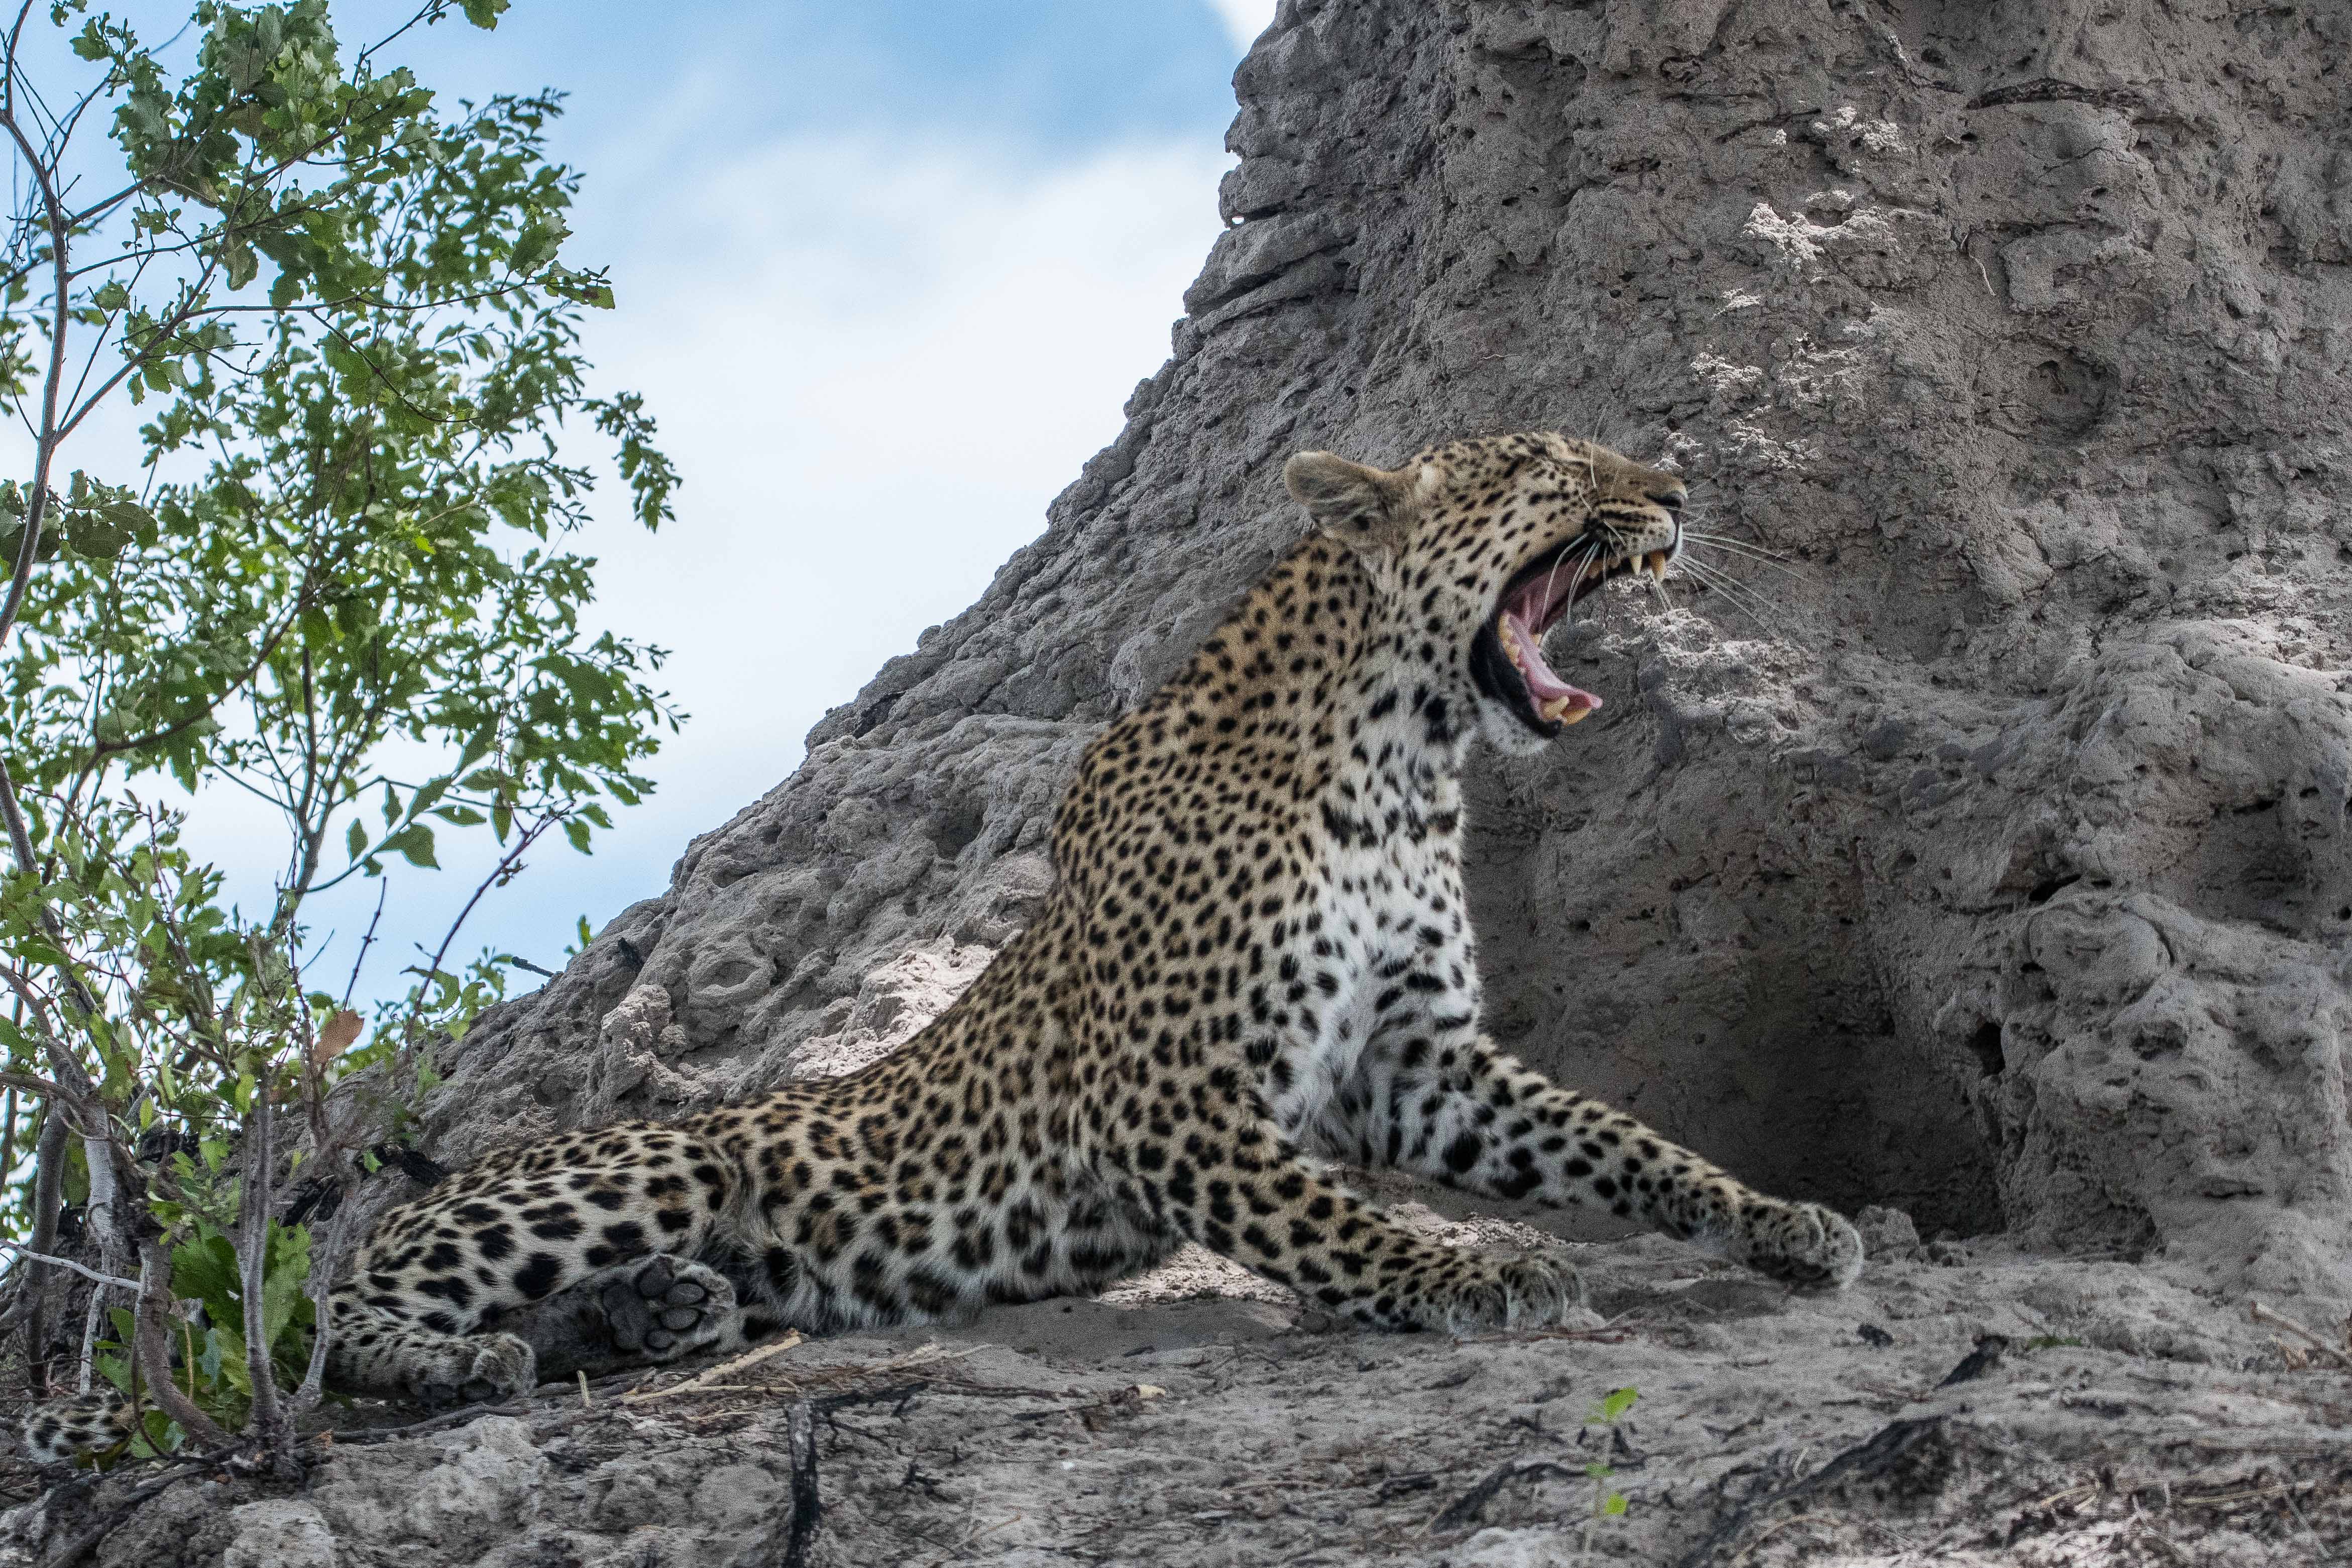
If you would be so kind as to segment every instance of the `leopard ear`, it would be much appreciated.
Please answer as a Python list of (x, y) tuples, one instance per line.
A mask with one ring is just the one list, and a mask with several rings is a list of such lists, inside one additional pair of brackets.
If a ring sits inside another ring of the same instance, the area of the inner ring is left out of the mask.
[(1411, 483), (1407, 476), (1357, 464), (1325, 451), (1303, 451), (1290, 458), (1282, 473), (1287, 491), (1305, 507), (1318, 528), (1357, 549), (1393, 548), (1402, 543), (1410, 527), (1409, 512)]

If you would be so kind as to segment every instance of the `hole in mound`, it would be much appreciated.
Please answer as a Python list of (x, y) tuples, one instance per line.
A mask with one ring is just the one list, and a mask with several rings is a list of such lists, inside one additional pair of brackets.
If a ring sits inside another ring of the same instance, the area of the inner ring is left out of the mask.
[(2002, 1028), (1997, 1022), (1986, 1022), (1976, 1030), (1969, 1042), (1984, 1077), (1997, 1077), (2005, 1068), (2005, 1058), (2002, 1047)]
[[(1742, 877), (1716, 868), (1684, 879), (1651, 848), (1607, 843), (1590, 826), (1572, 833), (1512, 818), (1506, 802), (1485, 813), (1475, 784), (1466, 868), (1486, 988), (1486, 1023), (1502, 1046), (1566, 1087), (1612, 1104), (1750, 1184), (1778, 1196), (1824, 1202), (1849, 1215), (1874, 1204), (1907, 1212), (1923, 1234), (1981, 1235), (2004, 1228), (1997, 1182), (2000, 1152), (1977, 1103), (2006, 1063), (2000, 1026), (1992, 1023), (1955, 1043), (1910, 1016), (1881, 981), (1883, 930), (1846, 888), (1807, 878)], [(1719, 847), (1726, 834), (1700, 836)]]

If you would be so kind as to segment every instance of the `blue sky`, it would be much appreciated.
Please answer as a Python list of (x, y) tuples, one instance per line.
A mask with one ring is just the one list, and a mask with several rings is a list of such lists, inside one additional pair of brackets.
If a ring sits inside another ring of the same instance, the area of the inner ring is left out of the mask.
[[(629, 524), (615, 486), (581, 547), (601, 558), (599, 612), (613, 628), (674, 650), (664, 681), (693, 719), (648, 769), (660, 787), (586, 858), (551, 847), (475, 913), (457, 951), (490, 944), (556, 968), (582, 913), (595, 926), (663, 888), (688, 837), (718, 826), (797, 766), (808, 726), (919, 634), (974, 600), (1001, 560), (1042, 529), (1045, 505), (1118, 430), (1127, 394), (1162, 363), (1181, 293), (1219, 228), (1214, 195), (1234, 105), (1229, 77), (1274, 0), (865, 0), (856, 5), (518, 0), (492, 34), (451, 22), (404, 37), (384, 55), (450, 98), (558, 87), (571, 95), (551, 142), (586, 178), (564, 259), (611, 268), (620, 309), (593, 321), (586, 344), (601, 387), (642, 390), (686, 479), (675, 522), (651, 540)], [(430, 948), (496, 854), (443, 841), (443, 873), (396, 872), (365, 993), (393, 993), (415, 942)], [(194, 835), (253, 904), (263, 900), (285, 840), (271, 817), (224, 792), (198, 803)], [(341, 983), (377, 890), (355, 882), (314, 908), (314, 983)], [(348, 51), (414, 5), (342, 1), (333, 11)], [(67, 457), (96, 470), (131, 422)], [(176, 8), (136, 5), (144, 33)]]

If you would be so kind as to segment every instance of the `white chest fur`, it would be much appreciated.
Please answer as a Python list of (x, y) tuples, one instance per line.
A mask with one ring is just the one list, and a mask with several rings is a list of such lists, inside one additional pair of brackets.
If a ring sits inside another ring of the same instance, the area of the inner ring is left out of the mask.
[(1423, 1026), (1433, 1010), (1454, 1014), (1475, 1011), (1475, 975), (1462, 909), (1458, 863), (1450, 837), (1433, 836), (1328, 849), (1321, 866), (1326, 874), (1313, 920), (1292, 941), (1306, 990), (1283, 1054), (1290, 1079), (1273, 1098), (1277, 1121), (1292, 1132), (1352, 1122), (1361, 1108), (1349, 1102), (1367, 1092), (1366, 1054), (1400, 1031)]

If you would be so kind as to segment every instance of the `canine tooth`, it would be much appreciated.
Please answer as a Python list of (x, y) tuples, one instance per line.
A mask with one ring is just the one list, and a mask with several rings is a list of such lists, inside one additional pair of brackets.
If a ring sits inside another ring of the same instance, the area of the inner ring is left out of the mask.
[(1570, 725), (1579, 722), (1595, 710), (1588, 707), (1580, 707), (1569, 710), (1558, 716), (1558, 721)]
[(1645, 563), (1650, 573), (1655, 581), (1663, 583), (1666, 574), (1668, 561), (1667, 552), (1658, 551), (1651, 553), (1647, 558)]

